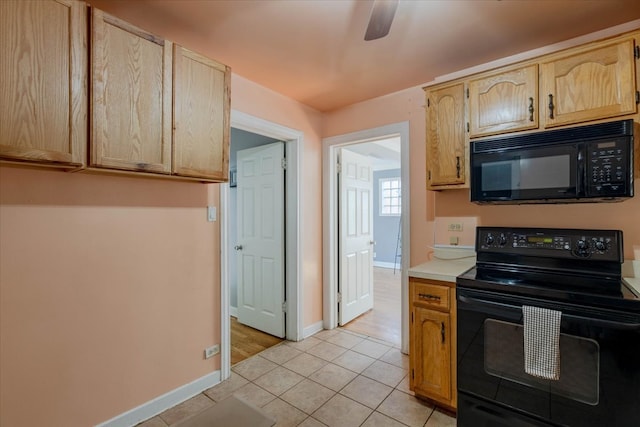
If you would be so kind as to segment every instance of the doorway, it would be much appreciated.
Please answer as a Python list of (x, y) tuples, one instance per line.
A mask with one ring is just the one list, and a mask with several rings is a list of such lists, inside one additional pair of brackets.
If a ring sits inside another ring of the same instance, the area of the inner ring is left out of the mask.
[[(348, 145), (340, 149), (341, 155), (347, 154), (346, 158), (342, 157), (340, 161), (342, 173), (339, 177), (339, 186), (348, 185), (350, 180), (344, 170), (346, 161), (353, 157), (350, 152), (363, 156), (361, 163), (371, 170), (371, 177), (365, 182), (362, 167), (358, 179), (367, 186), (370, 196), (360, 198), (371, 202), (369, 207), (361, 206), (362, 218), (367, 211), (369, 219), (360, 226), (361, 231), (366, 232), (369, 227), (371, 232), (364, 236), (363, 245), (371, 243), (370, 264), (363, 264), (371, 278), (370, 284), (373, 291), (368, 299), (361, 297), (361, 303), (367, 301), (369, 305), (361, 304), (361, 310), (349, 310), (343, 313), (344, 303), (338, 309), (338, 322), (343, 328), (388, 342), (398, 346), (401, 346), (401, 263), (402, 253), (401, 216), (402, 212), (401, 199), (401, 148), (399, 136)], [(346, 282), (352, 281), (344, 271), (340, 274), (339, 287), (340, 299), (344, 302)], [(339, 246), (343, 241), (343, 234), (349, 234), (342, 224), (337, 228), (340, 235)], [(362, 277), (357, 280), (360, 289), (366, 289), (367, 277)], [(342, 218), (349, 209), (338, 202), (338, 209)], [(361, 258), (368, 252), (365, 246), (358, 251)], [(361, 219), (355, 218), (351, 221), (357, 226)], [(344, 270), (345, 262), (340, 261), (339, 268)], [(344, 252), (339, 247), (340, 257)]]
[[(393, 248), (393, 258), (382, 267), (396, 266), (396, 274), (399, 274), (400, 336), (400, 345), (403, 352), (408, 352), (408, 281), (407, 272), (409, 264), (409, 155), (409, 130), (408, 121), (381, 127), (324, 139), (323, 144), (323, 225), (324, 231), (323, 274), (323, 307), (324, 329), (334, 329), (340, 322), (339, 307), (341, 271), (339, 227), (340, 229), (338, 193), (339, 195), (338, 154), (344, 148), (357, 151), (359, 146), (365, 151), (369, 149), (365, 143), (378, 142), (384, 149), (385, 141), (394, 139), (399, 141), (400, 184), (398, 206), (401, 213), (395, 229), (395, 239), (398, 244), (385, 244), (385, 249)], [(397, 260), (400, 264), (399, 270), (395, 264)], [(376, 256), (379, 246), (375, 245)], [(396, 257), (396, 247), (400, 256)], [(380, 157), (374, 154), (373, 158)]]
[[(302, 179), (299, 166), (301, 162), (303, 149), (303, 133), (238, 111), (231, 110), (231, 128), (253, 135), (264, 142), (284, 141), (284, 150), (287, 161), (286, 166), (285, 184), (286, 190), (284, 197), (286, 222), (285, 223), (285, 269), (284, 273), (286, 302), (282, 306), (285, 316), (286, 339), (296, 341), (303, 338), (302, 321), (303, 316), (302, 309), (301, 265), (302, 259), (299, 228), (300, 220), (300, 211), (298, 202), (301, 198)], [(220, 195), (221, 259), (221, 380), (229, 379), (231, 364), (231, 328), (232, 298), (231, 275), (231, 262), (236, 258), (236, 252), (231, 244), (231, 235), (235, 228), (231, 223), (231, 188), (234, 176), (229, 183), (220, 185)], [(230, 170), (231, 176), (234, 171)]]

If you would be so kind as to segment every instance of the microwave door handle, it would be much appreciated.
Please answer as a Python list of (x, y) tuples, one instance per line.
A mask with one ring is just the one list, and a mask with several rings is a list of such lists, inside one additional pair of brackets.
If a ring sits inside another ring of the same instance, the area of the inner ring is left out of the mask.
[(586, 158), (586, 153), (582, 147), (578, 147), (577, 155), (576, 176), (576, 197), (584, 197), (588, 196), (588, 192), (585, 184), (588, 182), (587, 169), (584, 165)]
[[(626, 322), (581, 316), (562, 313), (562, 319), (588, 324), (589, 325), (611, 329), (622, 330), (640, 330), (640, 323), (634, 322)], [(459, 294), (458, 299), (468, 305), (479, 308), (483, 306), (503, 310), (508, 309), (521, 311), (521, 307), (508, 304), (470, 297)]]

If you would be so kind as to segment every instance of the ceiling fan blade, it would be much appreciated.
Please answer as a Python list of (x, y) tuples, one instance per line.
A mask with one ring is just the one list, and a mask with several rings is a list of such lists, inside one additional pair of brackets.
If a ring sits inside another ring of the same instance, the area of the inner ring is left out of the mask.
[(364, 37), (365, 41), (375, 40), (386, 36), (389, 32), (399, 1), (400, 0), (375, 0), (373, 4), (372, 10), (368, 26)]

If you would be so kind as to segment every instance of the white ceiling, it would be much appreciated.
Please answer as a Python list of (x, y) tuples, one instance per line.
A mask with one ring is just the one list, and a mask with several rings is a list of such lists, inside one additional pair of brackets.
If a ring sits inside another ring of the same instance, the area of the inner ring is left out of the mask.
[(400, 156), (401, 148), (399, 136), (391, 138), (366, 142), (359, 143), (346, 146), (345, 148), (349, 150), (369, 157), (372, 162), (372, 166), (374, 171), (394, 169), (399, 169), (401, 166), (401, 160)]
[(227, 64), (237, 74), (321, 111), (331, 111), (350, 104), (432, 81), (436, 77), (497, 59), (569, 39), (640, 18), (640, 0), (401, 0), (388, 37), (366, 42), (364, 36), (372, 4), (370, 0), (88, 0), (93, 4), (125, 20)]

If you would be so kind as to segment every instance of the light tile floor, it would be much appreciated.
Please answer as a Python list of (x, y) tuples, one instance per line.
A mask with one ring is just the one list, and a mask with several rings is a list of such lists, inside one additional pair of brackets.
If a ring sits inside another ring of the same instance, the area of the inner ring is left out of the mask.
[(392, 344), (342, 329), (322, 331), (300, 342), (285, 341), (233, 366), (231, 378), (139, 425), (139, 427), (167, 427), (203, 410), (232, 395), (239, 397), (261, 408), (276, 419), (278, 427), (300, 426), (305, 427), (403, 427), (454, 427), (457, 420), (429, 404), (414, 397), (409, 389), (408, 370), (408, 357)]

